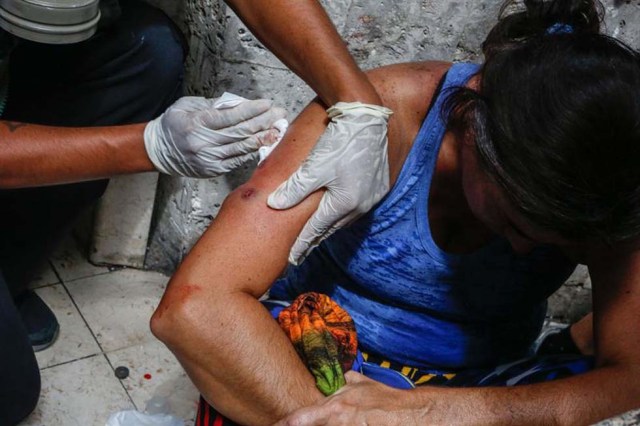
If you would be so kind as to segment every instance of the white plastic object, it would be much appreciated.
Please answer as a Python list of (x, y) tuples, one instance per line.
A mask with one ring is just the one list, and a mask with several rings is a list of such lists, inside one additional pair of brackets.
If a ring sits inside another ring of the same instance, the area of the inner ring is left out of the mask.
[(170, 403), (167, 398), (160, 396), (154, 396), (146, 403), (145, 414), (135, 410), (128, 410), (115, 413), (110, 416), (105, 426), (184, 426), (184, 421), (181, 419), (172, 415)]
[(171, 414), (171, 407), (170, 403), (168, 399), (164, 397), (156, 395), (149, 399), (146, 404), (145, 409), (146, 413), (151, 415), (158, 414)]
[(156, 414), (152, 415), (139, 412), (135, 410), (128, 410), (115, 413), (109, 417), (105, 426), (184, 426), (184, 421), (168, 414)]

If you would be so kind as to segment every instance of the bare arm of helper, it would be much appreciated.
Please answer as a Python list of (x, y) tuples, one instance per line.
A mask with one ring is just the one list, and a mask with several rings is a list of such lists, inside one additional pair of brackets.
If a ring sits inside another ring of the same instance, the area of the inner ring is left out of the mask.
[(101, 178), (121, 174), (156, 170), (146, 154), (143, 142), (143, 134), (146, 123), (111, 127), (73, 128), (44, 126), (0, 120), (0, 188), (14, 188), (81, 181)]
[(0, 120), (0, 188), (14, 188), (74, 182), (108, 177), (123, 174), (157, 170), (168, 174), (193, 177), (211, 177), (238, 167), (256, 157), (259, 147), (274, 137), (273, 123), (284, 115), (284, 110), (273, 107), (271, 102), (266, 100), (245, 101), (231, 108), (219, 109), (215, 108), (215, 100), (198, 97), (183, 97), (178, 100), (161, 115), (148, 123), (98, 127), (56, 127)]
[(271, 0), (267, 1), (241, 0), (225, 0), (229, 4), (255, 35), (281, 60), (313, 89), (328, 106), (340, 101), (345, 102), (359, 101), (365, 103), (380, 104), (381, 100), (374, 87), (363, 72), (359, 69), (323, 8), (317, 0)]
[[(281, 211), (270, 209), (266, 204), (267, 195), (302, 162), (315, 141), (322, 133), (326, 124), (324, 109), (319, 103), (312, 103), (291, 126), (283, 141), (257, 170), (249, 182), (232, 193), (226, 200), (218, 216), (189, 254), (172, 279), (164, 296), (152, 319), (152, 330), (175, 354), (206, 399), (223, 414), (242, 424), (270, 424), (292, 411), (322, 399), (310, 374), (302, 364), (286, 336), (257, 299), (266, 291), (285, 268), (289, 250), (302, 226), (317, 206), (321, 193), (316, 193), (294, 208)], [(439, 77), (449, 65), (439, 63), (428, 65), (410, 65), (387, 68), (371, 74), (383, 96), (389, 94), (388, 102), (401, 113), (394, 115), (390, 132), (390, 153), (392, 176), (396, 176), (422, 120)]]

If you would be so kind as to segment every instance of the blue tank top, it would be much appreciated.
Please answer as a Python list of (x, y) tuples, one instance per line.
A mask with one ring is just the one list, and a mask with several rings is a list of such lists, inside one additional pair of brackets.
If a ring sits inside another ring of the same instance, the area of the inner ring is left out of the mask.
[(274, 283), (270, 293), (272, 298), (287, 300), (307, 291), (317, 291), (327, 294), (349, 312), (356, 324), (361, 350), (381, 356), (391, 361), (436, 372), (490, 366), (526, 356), (541, 327), (545, 314), (547, 297), (563, 283), (575, 266), (553, 247), (539, 247), (526, 256), (515, 255), (506, 239), (496, 237), (480, 249), (470, 254), (459, 255), (444, 253), (433, 241), (428, 219), (429, 190), (446, 124), (442, 119), (443, 103), (450, 88), (464, 85), (479, 68), (474, 64), (455, 64), (449, 70), (391, 191), (376, 207), (349, 227), (340, 230), (313, 251), (302, 265), (288, 268), (283, 277)]

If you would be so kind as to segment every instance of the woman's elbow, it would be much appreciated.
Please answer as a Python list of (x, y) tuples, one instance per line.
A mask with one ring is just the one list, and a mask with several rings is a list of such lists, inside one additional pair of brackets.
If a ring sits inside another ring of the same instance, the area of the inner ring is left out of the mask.
[(169, 328), (171, 325), (171, 321), (168, 321), (168, 316), (174, 314), (168, 312), (169, 307), (161, 302), (154, 312), (150, 320), (150, 329), (153, 335), (160, 341), (165, 342), (166, 336), (170, 336)]
[(180, 309), (163, 300), (158, 307), (157, 307), (150, 320), (150, 328), (153, 335), (159, 340), (168, 346), (172, 346), (180, 341), (174, 338), (180, 335), (180, 330), (184, 325), (185, 320), (182, 316)]
[(198, 330), (201, 325), (198, 319), (204, 317), (200, 313), (204, 306), (197, 298), (190, 297), (192, 293), (196, 293), (199, 289), (195, 286), (183, 285), (177, 293), (173, 292), (165, 294), (161, 302), (153, 314), (150, 320), (150, 327), (152, 334), (170, 348), (179, 347), (193, 335), (198, 333)]

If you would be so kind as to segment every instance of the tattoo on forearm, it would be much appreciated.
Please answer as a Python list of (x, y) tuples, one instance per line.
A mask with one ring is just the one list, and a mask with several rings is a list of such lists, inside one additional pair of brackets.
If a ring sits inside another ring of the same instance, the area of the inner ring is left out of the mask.
[(28, 123), (15, 122), (11, 121), (2, 121), (2, 122), (8, 129), (11, 133), (15, 132), (18, 129), (22, 127), (28, 126)]

